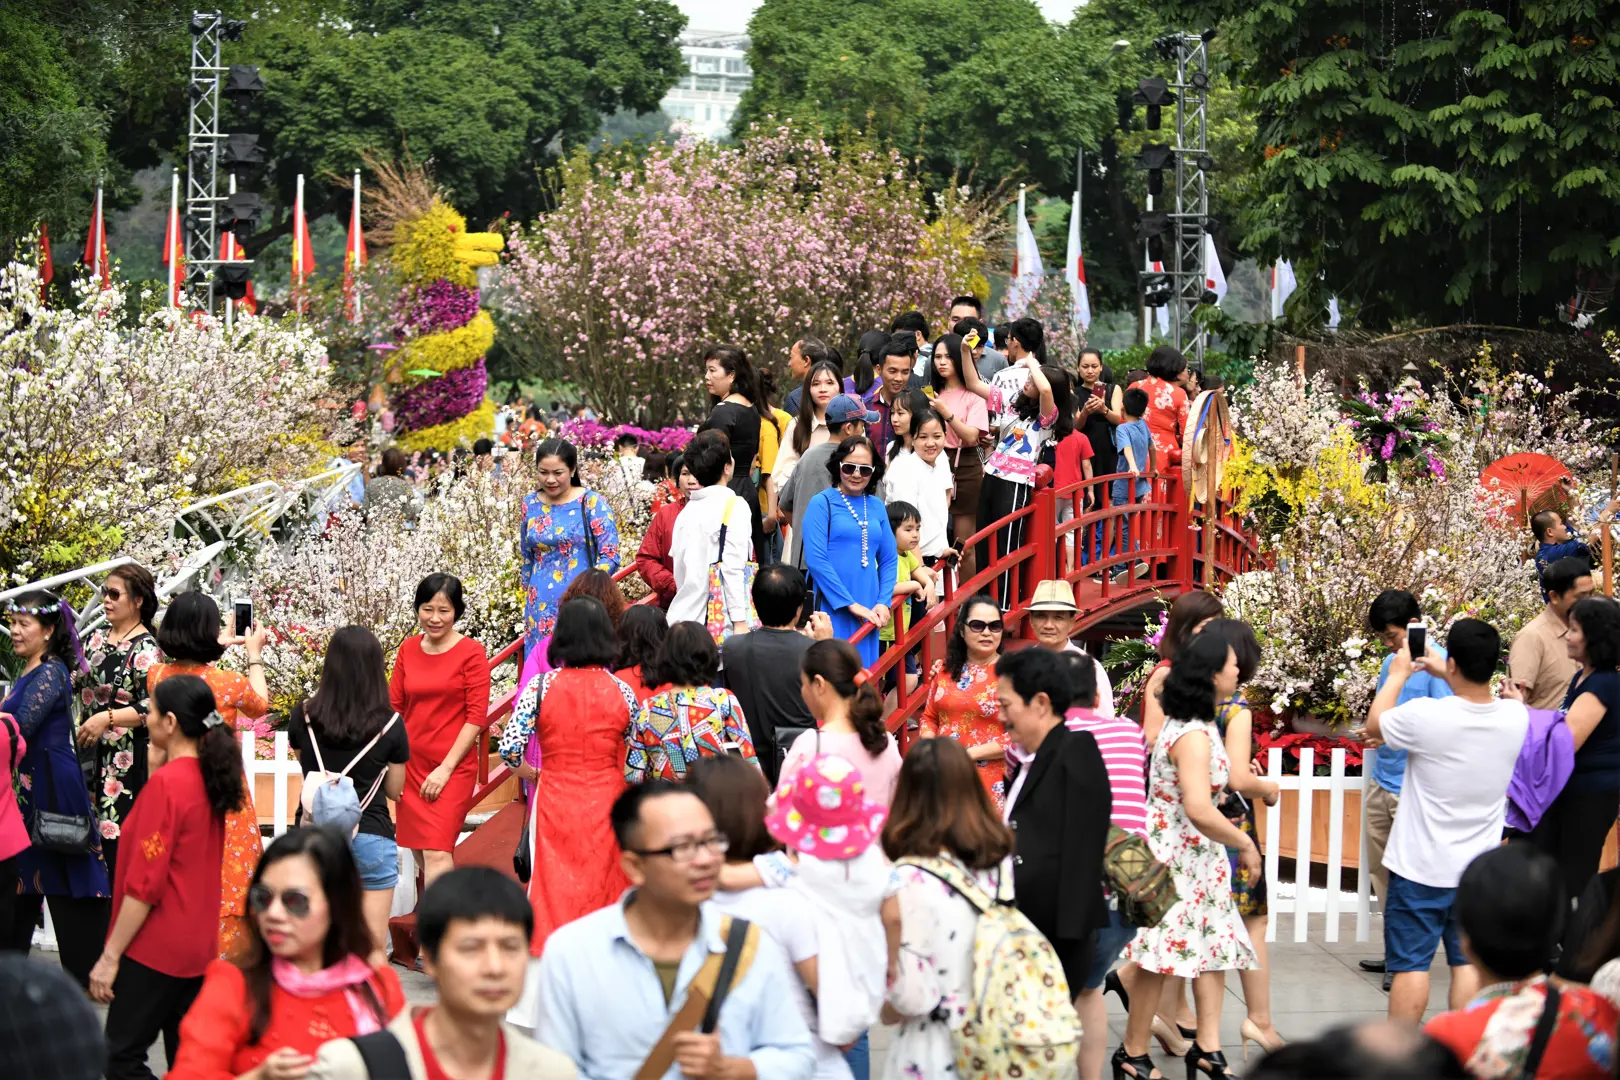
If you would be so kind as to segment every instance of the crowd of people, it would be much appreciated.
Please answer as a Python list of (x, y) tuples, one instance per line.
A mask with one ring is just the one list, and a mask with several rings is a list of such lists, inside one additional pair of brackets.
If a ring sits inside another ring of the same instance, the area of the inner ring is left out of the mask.
[[(67, 980), (108, 1009), (92, 1076), (142, 1078), (157, 1040), (180, 1080), (499, 1076), (869, 1078), (871, 1030), (893, 1026), (883, 1076), (1159, 1077), (1149, 1043), (1184, 1060), (1189, 1080), (1237, 1075), (1221, 1049), (1226, 971), (1242, 982), (1241, 1040), (1267, 1052), (1256, 1076), (1407, 1075), (1375, 1066), (1479, 1077), (1611, 1075), (1620, 1016), (1620, 871), (1598, 872), (1601, 848), (1620, 804), (1620, 604), (1594, 595), (1590, 562), (1561, 548), (1538, 560), (1547, 608), (1505, 648), (1493, 626), (1462, 617), (1431, 641), (1416, 596), (1389, 589), (1372, 602), (1367, 623), (1388, 651), (1360, 737), (1373, 752), (1366, 794), (1369, 867), (1383, 920), (1390, 1020), (1288, 1046), (1273, 1023), (1256, 805), (1280, 797), (1258, 764), (1246, 686), (1263, 658), (1255, 633), (1205, 590), (1178, 597), (1140, 691), (1117, 695), (1100, 661), (1074, 640), (1079, 608), (1069, 580), (1043, 580), (1020, 608), (1003, 580), (958, 598), (940, 662), (921, 672), (909, 656), (884, 683), (867, 672), (918, 615), (1022, 542), (1021, 523), (989, 529), (1029, 500), (1037, 466), (1051, 463), (1077, 509), (1137, 501), (1146, 476), (1178, 464), (1189, 406), (1185, 360), (1168, 348), (1117, 384), (1092, 352), (1073, 373), (1045, 362), (1041, 324), (1022, 319), (990, 335), (974, 298), (958, 298), (939, 338), (915, 311), (864, 337), (849, 375), (837, 351), (808, 337), (791, 348), (795, 385), (779, 410), (743, 350), (719, 345), (704, 360), (713, 413), (670, 466), (638, 553), (624, 553), (610, 499), (580, 482), (578, 449), (530, 413), (535, 490), (523, 499), (524, 658), (510, 719), (490, 732), (490, 653), (458, 629), (468, 602), (454, 575), (428, 575), (412, 597), (418, 626), (392, 662), (365, 626), (332, 634), (316, 689), (286, 719), (304, 778), (296, 828), (264, 846), (236, 733), (269, 709), (264, 626), (237, 628), (203, 592), (178, 594), (161, 614), (153, 575), (121, 564), (101, 587), (106, 624), (80, 641), (71, 607), (47, 591), (17, 596), (8, 612), (21, 672), (0, 710), (0, 943), (25, 954), (48, 906)], [(516, 875), (454, 866), (488, 740), (522, 788)], [(439, 1004), (411, 1010), (387, 955), (402, 848), (422, 874), (415, 932)], [(410, 514), (421, 495), (410, 461), (390, 450), (354, 501)], [(1422, 1029), (1432, 959), (1445, 946), (1451, 1010)], [(613, 575), (631, 564), (648, 583), (649, 601), (629, 605)], [(1098, 527), (1077, 535), (1080, 564), (1113, 554)], [(923, 703), (909, 730), (884, 695), (903, 686)], [(1110, 1056), (1106, 993), (1128, 1014)], [(0, 957), (0, 987), (32, 975)], [(1544, 545), (1568, 543), (1559, 529), (1537, 522)]]

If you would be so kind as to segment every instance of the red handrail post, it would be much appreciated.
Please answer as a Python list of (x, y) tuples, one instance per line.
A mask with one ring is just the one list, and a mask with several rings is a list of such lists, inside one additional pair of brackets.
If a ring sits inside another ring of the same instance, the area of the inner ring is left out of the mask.
[(1175, 531), (1174, 546), (1177, 564), (1171, 576), (1185, 588), (1195, 588), (1199, 584), (1195, 579), (1196, 542), (1195, 523), (1188, 507), (1188, 495), (1183, 475), (1179, 469), (1171, 474), (1170, 493), (1173, 508), (1168, 518)]
[(1052, 471), (1041, 466), (1035, 472), (1032, 512), (1028, 529), (1025, 534), (1026, 542), (1032, 541), (1034, 546), (1032, 558), (1026, 563), (1023, 594), (1019, 598), (1020, 605), (1031, 602), (1036, 584), (1040, 581), (1057, 578), (1056, 530), (1057, 522), (1055, 489), (1052, 484)]

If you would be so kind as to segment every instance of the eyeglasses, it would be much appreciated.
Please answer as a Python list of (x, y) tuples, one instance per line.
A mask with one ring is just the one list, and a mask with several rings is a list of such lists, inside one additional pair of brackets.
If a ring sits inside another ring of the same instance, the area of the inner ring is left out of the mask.
[(267, 912), (278, 896), (285, 911), (291, 917), (300, 919), (308, 916), (311, 908), (311, 899), (307, 893), (298, 889), (287, 889), (278, 894), (267, 886), (255, 885), (249, 890), (247, 901), (250, 912), (258, 916)]
[(970, 620), (965, 624), (969, 630), (975, 633), (1000, 633), (1003, 629), (1003, 621), (998, 619), (990, 621), (982, 620)]
[(101, 595), (104, 599), (108, 599), (116, 601), (123, 597), (123, 592), (116, 588), (104, 585), (101, 590)]
[(848, 462), (843, 462), (840, 466), (841, 473), (846, 476), (857, 478), (863, 478), (870, 477), (876, 469), (873, 465)]
[(694, 860), (700, 849), (711, 851), (717, 854), (723, 854), (729, 850), (729, 838), (722, 833), (717, 832), (705, 837), (681, 840), (665, 848), (647, 850), (631, 849), (634, 853), (644, 857), (663, 856), (671, 858), (677, 864), (689, 863)]

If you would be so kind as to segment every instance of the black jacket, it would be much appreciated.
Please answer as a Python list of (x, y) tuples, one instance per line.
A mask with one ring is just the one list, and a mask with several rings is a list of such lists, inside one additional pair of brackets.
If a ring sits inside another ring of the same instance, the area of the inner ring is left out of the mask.
[(1080, 941), (1109, 922), (1103, 887), (1102, 862), (1113, 801), (1104, 761), (1091, 733), (1070, 731), (1060, 722), (1046, 737), (1027, 766), (1028, 773), (1013, 805), (1010, 823), (1015, 835), (1014, 875), (1017, 906), (1049, 940)]

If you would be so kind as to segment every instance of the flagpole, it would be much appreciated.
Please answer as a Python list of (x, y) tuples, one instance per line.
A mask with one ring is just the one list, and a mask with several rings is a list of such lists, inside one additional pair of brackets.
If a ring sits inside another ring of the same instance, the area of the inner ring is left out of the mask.
[(353, 298), (353, 321), (359, 324), (362, 314), (362, 305), (358, 277), (360, 262), (359, 256), (361, 204), (361, 177), (360, 170), (356, 169), (354, 173), (350, 252), (350, 268)]
[(300, 173), (296, 177), (295, 206), (293, 229), (292, 260), (291, 282), (294, 293), (294, 307), (298, 314), (303, 314), (304, 310), (301, 292), (303, 254), (301, 250), (300, 224), (304, 213), (304, 176)]
[(106, 269), (103, 264), (104, 230), (103, 188), (98, 183), (95, 214), (95, 219), (92, 224), (95, 246), (92, 262), (93, 272), (93, 278), (98, 281), (103, 280), (106, 275)]
[[(225, 325), (227, 334), (231, 333), (234, 323), (234, 306), (235, 302), (227, 293), (225, 299)], [(230, 262), (234, 263), (239, 257), (234, 234), (227, 234), (225, 242)], [(234, 172), (229, 175), (228, 188), (228, 195), (234, 196), (236, 192), (236, 176)]]
[[(1141, 308), (1142, 314), (1141, 324), (1142, 328), (1141, 344), (1145, 346), (1151, 344), (1151, 332), (1150, 327), (1151, 317), (1151, 310), (1145, 303), (1145, 289)], [(1144, 240), (1144, 266), (1150, 273), (1154, 269), (1146, 242)], [(1147, 193), (1145, 203), (1146, 213), (1152, 213), (1154, 206), (1153, 194)]]
[(180, 272), (180, 259), (182, 224), (179, 214), (180, 177), (178, 167), (172, 170), (171, 186), (170, 225), (167, 238), (169, 269), (169, 289), (168, 306), (172, 309), (179, 308)]

